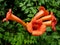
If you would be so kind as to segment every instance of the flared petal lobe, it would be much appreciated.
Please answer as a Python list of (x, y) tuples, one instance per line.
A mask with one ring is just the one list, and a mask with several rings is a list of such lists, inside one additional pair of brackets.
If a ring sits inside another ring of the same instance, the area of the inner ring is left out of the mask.
[(32, 35), (35, 36), (40, 36), (45, 33), (46, 29), (46, 25), (41, 25), (40, 29), (35, 31), (35, 29), (32, 33)]
[(53, 14), (53, 12), (51, 12), (52, 18), (52, 27), (53, 31), (56, 31), (56, 28), (55, 27), (57, 23), (57, 19), (56, 18)]
[(13, 14), (11, 9), (10, 8), (6, 15), (6, 18), (3, 19), (3, 22), (6, 21), (10, 20), (15, 21), (21, 24), (26, 28), (26, 23), (18, 17)]
[(30, 24), (27, 24), (27, 28), (28, 32), (35, 36), (39, 36), (43, 34), (46, 30), (46, 25), (44, 25), (42, 24), (42, 20), (36, 21), (38, 20), (34, 20), (28, 23)]
[(41, 10), (45, 11), (44, 12), (44, 14), (45, 16), (49, 14), (48, 10), (47, 10), (42, 6), (40, 6), (38, 10), (40, 11)]
[(6, 18), (3, 19), (3, 23), (5, 21), (8, 21), (11, 15), (12, 10), (10, 8), (6, 15)]
[(38, 19), (42, 17), (42, 16), (46, 16), (50, 14), (49, 13), (43, 6), (40, 6), (39, 11), (34, 17), (33, 19)]

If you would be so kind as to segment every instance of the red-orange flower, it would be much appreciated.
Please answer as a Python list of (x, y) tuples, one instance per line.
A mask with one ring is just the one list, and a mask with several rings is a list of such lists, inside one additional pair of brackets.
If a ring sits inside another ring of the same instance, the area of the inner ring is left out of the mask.
[(12, 12), (10, 8), (6, 15), (6, 18), (3, 19), (3, 23), (5, 21), (8, 21), (10, 19), (11, 13)]
[(49, 12), (42, 6), (40, 6), (39, 11), (32, 19), (29, 23), (26, 24), (26, 23), (19, 18), (13, 14), (12, 15), (12, 10), (10, 8), (6, 15), (6, 18), (3, 19), (3, 23), (5, 21), (11, 20), (16, 21), (23, 25), (27, 30), (28, 32), (35, 36), (37, 36), (42, 35), (46, 30), (47, 25), (48, 26), (52, 26), (52, 28), (55, 32), (56, 31), (55, 26), (57, 23), (57, 21), (55, 17), (51, 11), (51, 14), (49, 16)]
[[(49, 15), (49, 12), (42, 6), (40, 6), (39, 11), (34, 17), (34, 19), (39, 19), (40, 17)], [(32, 17), (32, 19), (33, 19), (33, 18)]]
[(34, 20), (29, 23), (27, 23), (27, 28), (28, 32), (35, 36), (38, 36), (43, 34), (46, 30), (46, 25), (42, 24), (42, 20), (37, 21), (37, 20), (34, 19)]
[(57, 21), (54, 15), (53, 16), (53, 12), (51, 12), (52, 18), (51, 22), (52, 20), (52, 28), (55, 32), (56, 28), (55, 27), (57, 23)]
[(26, 23), (22, 20), (13, 14), (12, 15), (12, 10), (10, 8), (6, 15), (6, 18), (3, 19), (3, 23), (5, 21), (12, 20), (18, 22), (24, 26), (25, 27), (26, 27)]
[(46, 21), (44, 20), (49, 20), (45, 22), (42, 23), (45, 24), (47, 26), (52, 26), (52, 28), (55, 32), (56, 31), (55, 26), (57, 23), (57, 21), (54, 15), (53, 16), (53, 12), (51, 12), (51, 14), (47, 16), (41, 18), (38, 20)]
[(46, 25), (42, 24), (39, 29), (40, 30), (34, 30), (32, 33), (32, 35), (36, 36), (40, 36), (45, 33), (46, 29)]

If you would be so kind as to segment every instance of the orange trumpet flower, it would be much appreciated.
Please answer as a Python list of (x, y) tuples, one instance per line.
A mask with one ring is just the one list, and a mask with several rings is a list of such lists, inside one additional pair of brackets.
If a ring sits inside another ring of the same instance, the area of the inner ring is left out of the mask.
[[(57, 21), (54, 15), (53, 16), (53, 12), (51, 12), (50, 16), (49, 13), (43, 6), (40, 6), (39, 11), (32, 19), (29, 23), (26, 23), (19, 18), (17, 17), (13, 14), (12, 13), (11, 9), (10, 8), (6, 15), (6, 18), (3, 19), (3, 23), (5, 21), (11, 20), (16, 21), (23, 25), (27, 30), (28, 32), (35, 36), (37, 36), (42, 35), (46, 30), (47, 25), (48, 26), (52, 26), (52, 28), (55, 32), (56, 31), (55, 26), (57, 23)], [(42, 18), (42, 16), (43, 16), (43, 17)]]
[[(34, 17), (34, 19), (38, 19), (43, 16), (46, 16), (50, 13), (46, 10), (45, 9), (43, 6), (40, 6), (39, 11)], [(32, 19), (33, 19), (33, 18), (32, 17)]]
[(45, 34), (46, 29), (46, 25), (42, 24), (38, 30), (34, 30), (32, 33), (32, 35), (37, 36), (41, 36), (44, 32)]
[(55, 32), (56, 31), (55, 26), (57, 23), (57, 21), (54, 15), (53, 16), (53, 12), (51, 12), (51, 14), (47, 16), (40, 18), (39, 20), (45, 21), (46, 20), (51, 20), (49, 21), (43, 22), (43, 24), (45, 24), (47, 26), (52, 26), (52, 28)]
[(10, 8), (6, 15), (6, 18), (3, 19), (3, 23), (5, 21), (11, 20), (16, 21), (23, 25), (25, 27), (26, 27), (26, 23), (19, 18), (12, 14), (12, 12)]
[(34, 20), (29, 23), (27, 23), (27, 27), (28, 33), (29, 31), (32, 35), (37, 36), (42, 35), (46, 30), (46, 25), (42, 24), (42, 20), (37, 21), (37, 20), (34, 19)]

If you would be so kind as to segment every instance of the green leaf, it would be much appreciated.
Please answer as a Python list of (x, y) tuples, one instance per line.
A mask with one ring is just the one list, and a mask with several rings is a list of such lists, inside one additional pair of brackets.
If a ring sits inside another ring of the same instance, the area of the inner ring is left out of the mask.
[(31, 11), (34, 15), (37, 11), (35, 8), (31, 7), (30, 8)]
[(0, 2), (1, 2), (5, 0), (0, 0)]
[(32, 14), (30, 14), (26, 16), (30, 17), (33, 17), (35, 15)]
[(1, 39), (3, 35), (0, 33), (0, 37)]
[(31, 19), (30, 18), (26, 18), (25, 21), (30, 21)]
[(25, 12), (26, 15), (29, 11), (29, 9), (25, 9), (24, 13)]
[(26, 6), (23, 6), (22, 9), (23, 12), (26, 8)]
[(58, 26), (60, 25), (56, 26), (56, 29), (60, 31), (60, 26)]
[(38, 0), (33, 0), (35, 2)]
[(9, 24), (9, 20), (8, 22), (4, 22), (3, 24), (5, 27)]
[(60, 18), (60, 11), (58, 11), (56, 16)]
[(52, 38), (57, 39), (59, 39), (60, 37), (57, 32), (53, 32), (52, 34)]
[(48, 31), (52, 31), (50, 27), (47, 27), (46, 30)]
[(5, 30), (4, 29), (0, 27), (0, 32), (4, 32)]
[(57, 42), (51, 42), (51, 45), (58, 45)]
[(27, 6), (32, 6), (32, 4), (28, 3)]
[(60, 37), (60, 36), (56, 35), (51, 36), (55, 39), (59, 39)]
[(21, 2), (19, 6), (20, 7), (24, 6), (23, 2), (22, 4)]
[(58, 45), (60, 45), (60, 38), (58, 41)]
[(44, 0), (39, 0), (40, 3), (44, 4)]

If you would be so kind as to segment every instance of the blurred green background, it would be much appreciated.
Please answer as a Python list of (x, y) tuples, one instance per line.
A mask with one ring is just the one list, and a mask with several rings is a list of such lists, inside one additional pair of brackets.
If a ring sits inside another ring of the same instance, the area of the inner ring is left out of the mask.
[[(60, 45), (60, 0), (0, 0), (0, 45)], [(5, 18), (7, 12), (9, 8), (11, 8), (13, 13), (14, 14), (23, 20), (23, 21), (28, 22), (30, 21), (33, 16), (34, 18), (34, 16), (38, 11), (39, 6), (41, 6), (41, 5), (45, 7), (48, 11), (53, 11), (55, 16), (56, 16), (58, 22), (57, 23), (56, 28), (56, 32), (53, 32), (51, 28), (52, 27), (47, 27), (46, 32), (41, 36), (33, 36), (26, 31), (22, 25), (14, 21), (4, 22), (2, 22), (2, 19)]]

